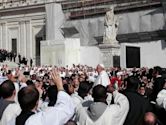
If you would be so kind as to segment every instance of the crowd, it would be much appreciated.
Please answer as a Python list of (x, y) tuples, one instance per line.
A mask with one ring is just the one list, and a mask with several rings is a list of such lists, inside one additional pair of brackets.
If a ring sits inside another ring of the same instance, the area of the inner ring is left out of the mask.
[[(4, 49), (0, 49), (0, 62), (8, 61), (12, 62), (12, 61), (17, 63), (20, 64), (27, 65), (28, 63), (28, 59), (23, 56), (19, 55), (21, 54), (16, 55), (18, 54), (12, 51), (10, 52)], [(32, 59), (29, 60), (30, 62), (31, 67), (33, 64), (33, 60)], [(16, 61), (16, 58), (18, 58), (18, 61)]]
[(86, 65), (73, 65), (72, 67), (66, 66), (67, 67), (45, 66), (37, 67), (23, 66), (13, 69), (11, 69), (7, 66), (0, 67), (0, 125), (166, 125), (166, 118), (165, 120), (166, 112), (166, 80), (163, 73), (164, 71), (161, 67), (157, 66), (153, 68), (149, 69), (145, 67), (141, 68), (126, 69), (114, 68), (105, 69), (104, 64), (98, 64), (96, 68), (93, 68)]
[(0, 49), (0, 62), (6, 61), (7, 60), (14, 61), (15, 62), (17, 54), (14, 52), (10, 52), (4, 49)]

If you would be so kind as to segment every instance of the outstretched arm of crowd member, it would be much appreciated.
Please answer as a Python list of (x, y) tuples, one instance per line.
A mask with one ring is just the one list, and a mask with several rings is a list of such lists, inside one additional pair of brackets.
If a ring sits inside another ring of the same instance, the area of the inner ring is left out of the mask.
[(53, 70), (51, 73), (51, 76), (54, 83), (57, 86), (58, 90), (57, 101), (54, 107), (51, 107), (47, 110), (36, 114), (31, 117), (27, 120), (25, 125), (63, 125), (70, 119), (71, 119), (74, 114), (74, 107), (73, 102), (70, 96), (64, 91), (63, 87), (62, 80), (57, 70)]
[[(113, 90), (113, 94), (112, 92), (114, 100), (114, 104), (110, 106), (114, 109), (114, 112), (112, 112), (114, 115), (120, 118), (119, 120), (119, 124), (121, 121), (121, 124), (123, 124), (125, 120), (129, 110), (129, 104), (128, 100), (126, 96), (120, 93), (116, 90), (114, 92)], [(121, 115), (121, 117), (118, 116)]]

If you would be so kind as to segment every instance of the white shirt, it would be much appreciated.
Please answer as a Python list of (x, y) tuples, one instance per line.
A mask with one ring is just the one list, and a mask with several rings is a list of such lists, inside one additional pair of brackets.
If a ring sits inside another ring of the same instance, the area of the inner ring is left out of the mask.
[(44, 111), (42, 111), (33, 115), (29, 118), (27, 120), (25, 124), (26, 125), (64, 125), (74, 114), (74, 107), (71, 97), (66, 93), (62, 91), (61, 90), (58, 94), (57, 101), (56, 105), (54, 107), (50, 107), (48, 110)]
[(34, 74), (34, 70), (31, 70), (30, 73), (30, 75), (33, 75)]
[(94, 84), (94, 86), (95, 86), (100, 84), (106, 87), (106, 86), (110, 85), (110, 80), (107, 73), (105, 73), (107, 72), (103, 70), (102, 73), (101, 71)]
[(27, 84), (22, 82), (20, 82), (20, 86), (21, 84), (20, 89), (20, 90), (25, 87), (27, 87)]
[(65, 78), (66, 74), (65, 72), (61, 72), (60, 74), (60, 78), (61, 77)]

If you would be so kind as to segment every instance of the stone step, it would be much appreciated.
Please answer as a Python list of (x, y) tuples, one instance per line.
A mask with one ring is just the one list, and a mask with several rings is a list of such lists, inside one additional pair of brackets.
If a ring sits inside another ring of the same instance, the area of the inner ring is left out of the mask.
[(6, 61), (2, 63), (0, 63), (0, 66), (6, 65), (10, 68), (17, 68), (18, 66), (18, 64), (14, 62)]

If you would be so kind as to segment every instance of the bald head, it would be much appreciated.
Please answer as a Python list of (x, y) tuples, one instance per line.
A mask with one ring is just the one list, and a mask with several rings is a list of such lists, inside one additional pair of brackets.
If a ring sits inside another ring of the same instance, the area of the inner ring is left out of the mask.
[(70, 120), (64, 125), (76, 125), (78, 124), (74, 121)]
[(145, 114), (144, 121), (144, 125), (155, 125), (156, 123), (156, 116), (151, 112), (149, 112)]

